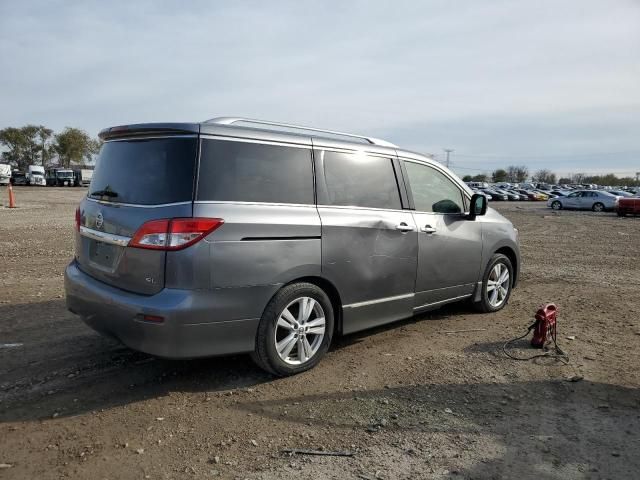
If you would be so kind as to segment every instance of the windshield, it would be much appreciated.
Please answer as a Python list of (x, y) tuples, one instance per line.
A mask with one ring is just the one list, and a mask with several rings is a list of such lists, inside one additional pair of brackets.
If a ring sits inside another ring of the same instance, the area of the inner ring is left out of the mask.
[(102, 146), (92, 178), (88, 196), (99, 200), (144, 205), (155, 205), (188, 201), (192, 201), (197, 151), (197, 137), (168, 137), (139, 140), (123, 140), (107, 142)]
[(59, 171), (55, 173), (58, 178), (72, 178), (73, 176), (73, 172), (71, 171)]

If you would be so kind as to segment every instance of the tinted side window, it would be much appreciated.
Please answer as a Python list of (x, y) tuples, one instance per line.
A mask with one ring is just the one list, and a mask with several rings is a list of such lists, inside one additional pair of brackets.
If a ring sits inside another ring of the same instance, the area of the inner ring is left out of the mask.
[(405, 165), (414, 202), (417, 211), (441, 213), (460, 213), (464, 211), (464, 204), (461, 190), (446, 176), (434, 168), (421, 164), (410, 162), (405, 162)]
[(351, 154), (327, 151), (317, 151), (316, 154), (320, 160), (319, 164), (323, 170), (324, 176), (324, 185), (318, 188), (318, 203), (326, 205), (349, 206), (390, 209), (401, 209), (401, 203), (396, 179), (391, 159), (371, 156), (360, 153)]
[(197, 199), (207, 201), (232, 201), (304, 204), (314, 204), (312, 161), (310, 149), (263, 144), (203, 139), (202, 144)]

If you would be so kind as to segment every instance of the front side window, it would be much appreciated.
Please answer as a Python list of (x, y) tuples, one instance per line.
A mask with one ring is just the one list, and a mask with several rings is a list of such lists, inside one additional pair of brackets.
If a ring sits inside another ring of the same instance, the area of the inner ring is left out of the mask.
[(346, 153), (327, 151), (316, 151), (316, 155), (323, 173), (323, 182), (319, 182), (318, 193), (318, 203), (326, 205), (389, 209), (401, 209), (401, 202), (395, 174), (391, 158), (370, 156), (360, 152), (352, 153)]
[(437, 170), (429, 166), (412, 162), (405, 162), (405, 166), (415, 206), (416, 211), (450, 214), (462, 213), (464, 210), (464, 203), (461, 190), (446, 176)]
[(310, 149), (275, 145), (207, 139), (203, 139), (202, 144), (197, 199), (203, 201), (228, 201), (269, 203), (314, 204), (312, 158)]

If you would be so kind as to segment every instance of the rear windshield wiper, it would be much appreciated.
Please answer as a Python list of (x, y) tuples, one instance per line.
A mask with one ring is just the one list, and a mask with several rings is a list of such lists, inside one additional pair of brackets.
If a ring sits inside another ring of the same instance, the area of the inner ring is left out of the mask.
[(118, 193), (111, 190), (107, 188), (108, 189), (98, 190), (90, 193), (90, 196), (101, 196), (107, 197), (114, 198), (118, 196)]

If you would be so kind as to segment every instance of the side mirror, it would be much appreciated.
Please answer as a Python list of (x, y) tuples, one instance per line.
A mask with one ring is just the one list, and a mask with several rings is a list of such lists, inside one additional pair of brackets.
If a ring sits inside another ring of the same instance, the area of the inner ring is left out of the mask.
[(471, 196), (470, 209), (470, 215), (469, 213), (470, 218), (474, 218), (477, 216), (481, 216), (486, 214), (487, 208), (487, 200), (485, 196), (479, 194), (475, 194)]

